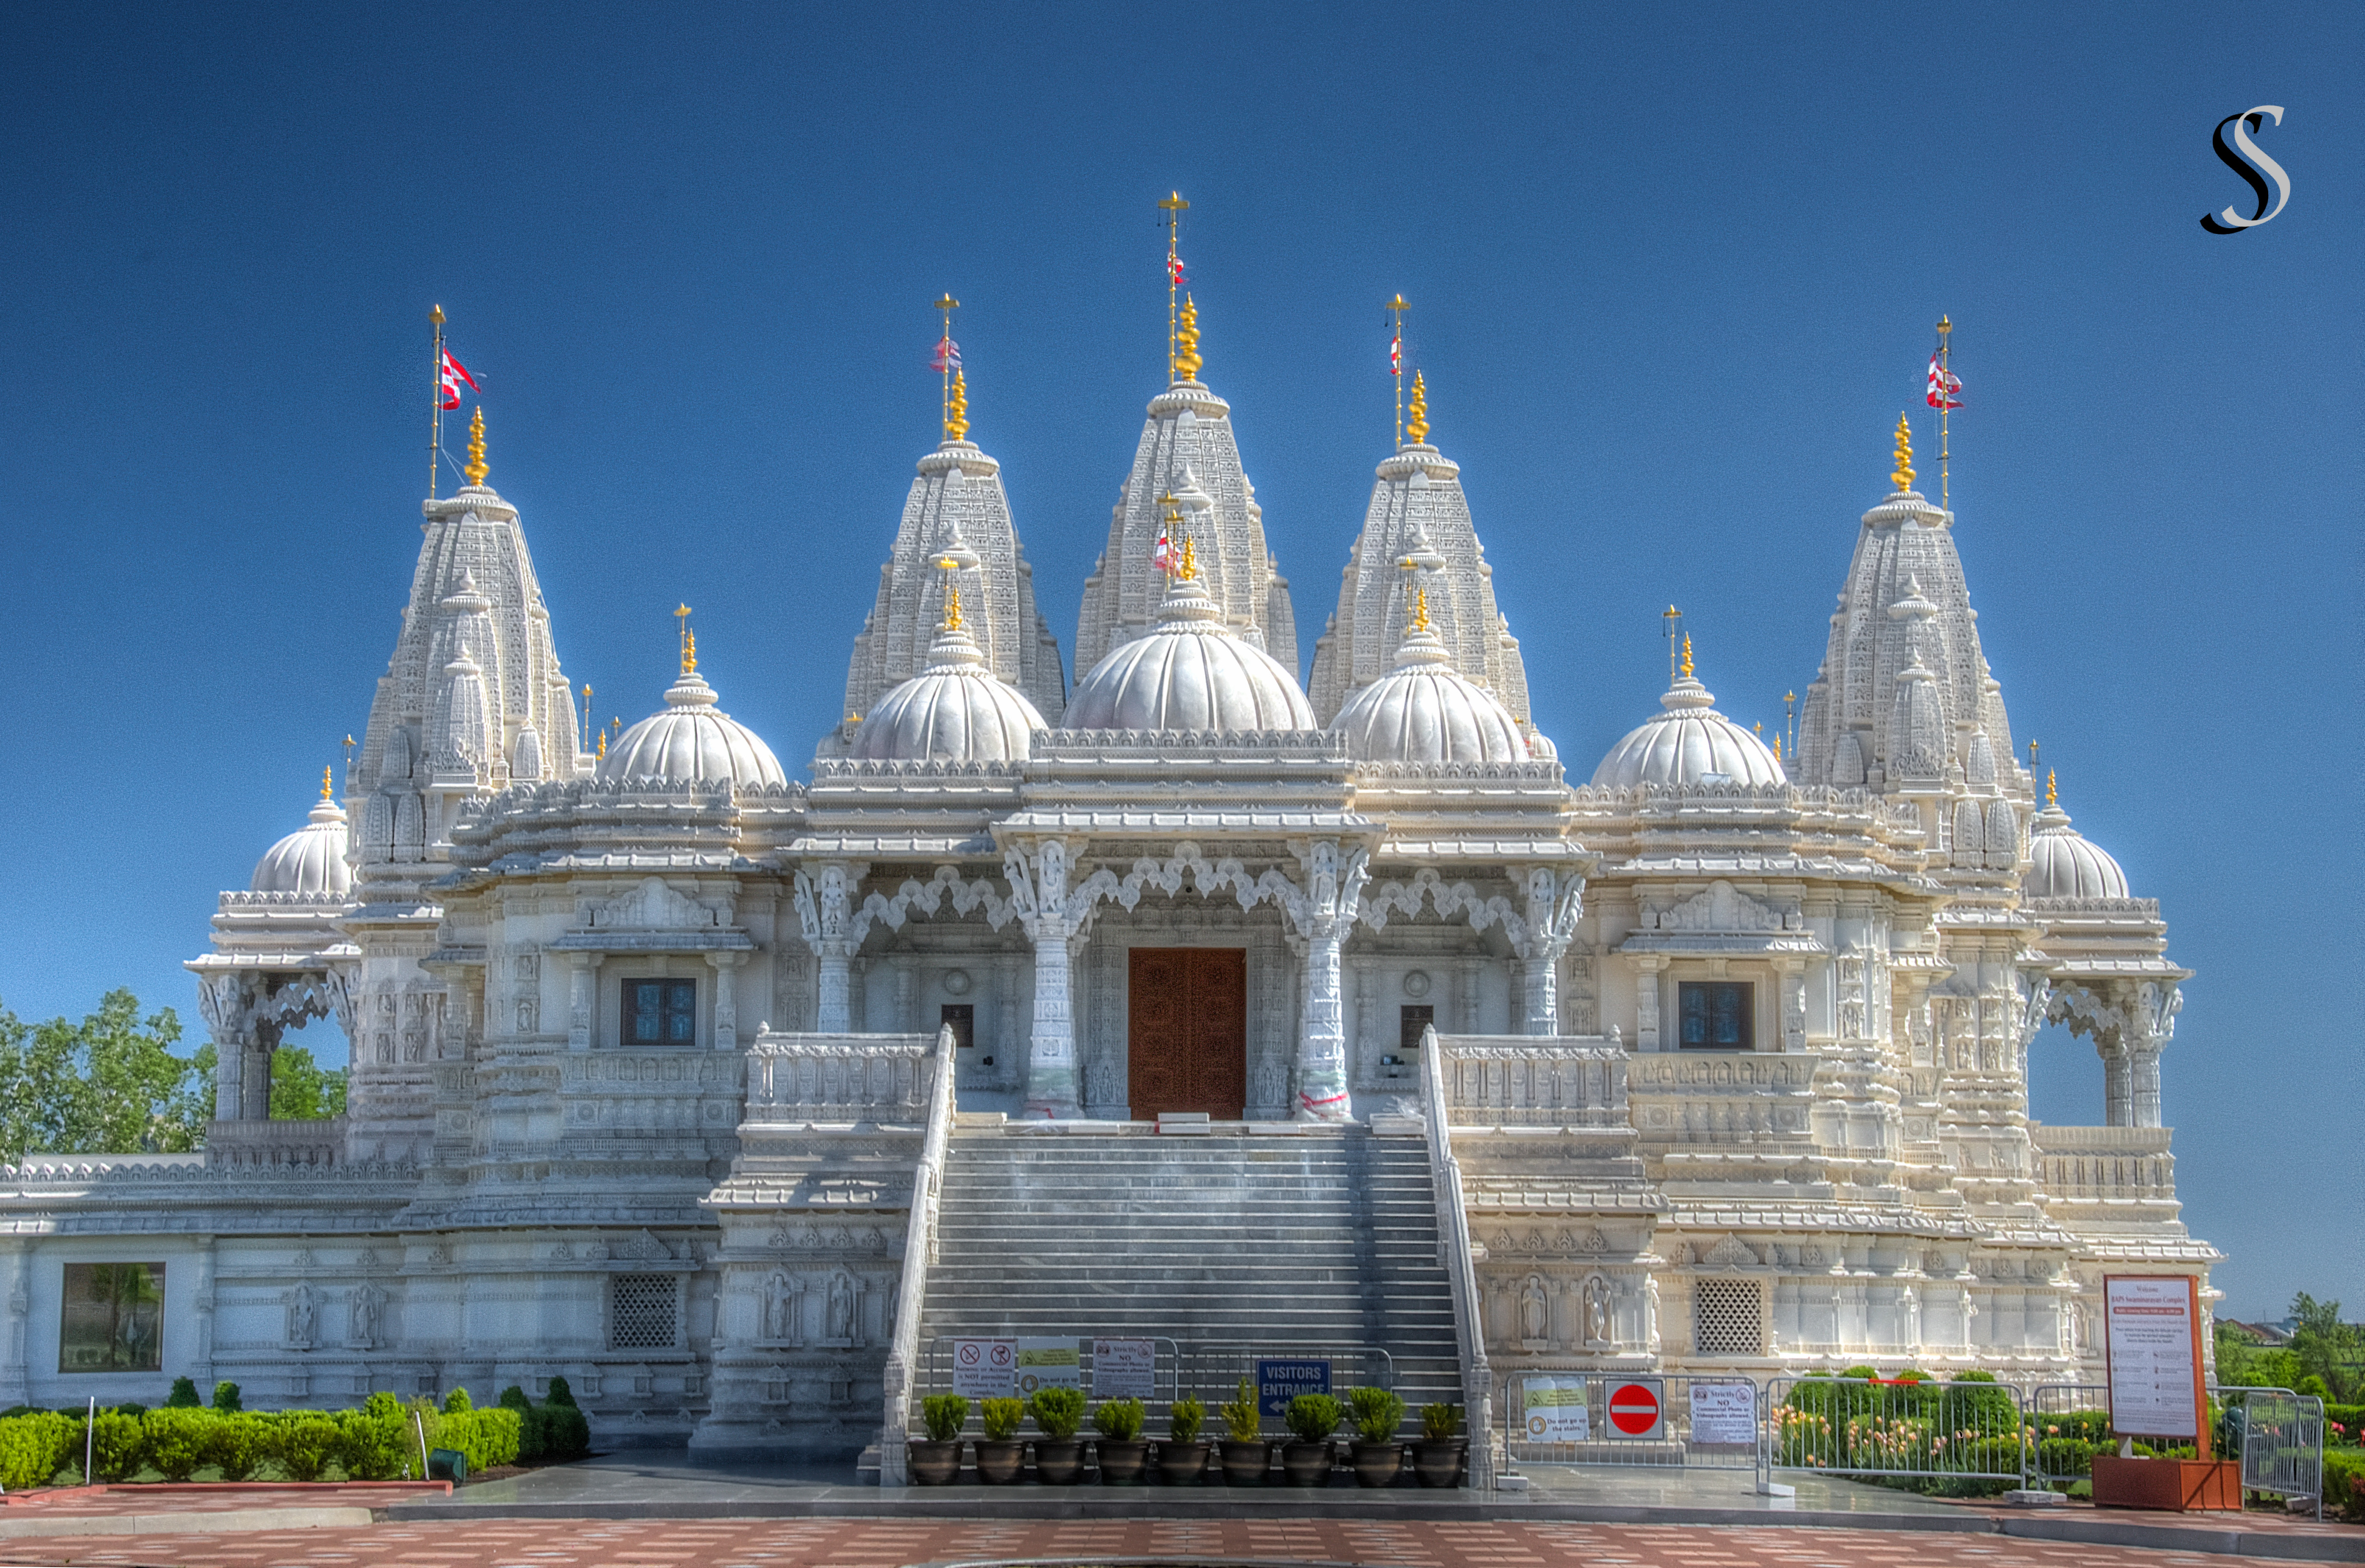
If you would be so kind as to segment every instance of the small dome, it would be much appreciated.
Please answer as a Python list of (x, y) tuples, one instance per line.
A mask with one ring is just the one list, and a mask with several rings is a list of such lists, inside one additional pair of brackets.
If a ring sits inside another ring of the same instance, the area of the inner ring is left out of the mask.
[(1781, 764), (1757, 735), (1714, 711), (1712, 694), (1689, 674), (1688, 651), (1685, 674), (1662, 698), (1664, 711), (1624, 736), (1604, 758), (1590, 780), (1594, 787), (1627, 789), (1640, 785), (1736, 784), (1762, 787), (1788, 782)]
[(1171, 585), (1154, 632), (1112, 649), (1076, 686), (1062, 722), (1073, 729), (1247, 731), (1317, 729), (1318, 724), (1293, 674), (1268, 655), (1233, 634), (1220, 621), (1220, 612), (1194, 578), (1177, 577)]
[(598, 776), (606, 780), (651, 778), (673, 782), (725, 781), (743, 787), (786, 784), (786, 776), (769, 747), (753, 732), (715, 708), (716, 692), (695, 670), (686, 671), (665, 694), (667, 709), (632, 726), (621, 735), (599, 764)]
[(347, 816), (325, 793), (309, 812), (307, 826), (278, 840), (257, 863), (250, 883), (252, 891), (322, 898), (343, 898), (351, 890), (351, 873), (346, 857), (348, 850)]
[(930, 650), (928, 666), (885, 693), (861, 724), (848, 754), (855, 759), (998, 763), (1023, 761), (1028, 755), (1031, 731), (1046, 727), (1044, 719), (1024, 694), (986, 669), (982, 654), (966, 629), (957, 624), (945, 629)]
[(2131, 896), (2124, 871), (2112, 857), (2072, 829), (2069, 816), (2050, 801), (2034, 820), (2030, 838), (2031, 865), (2023, 879), (2023, 894), (2028, 900), (2057, 900), (2125, 899)]
[(1423, 624), (1404, 638), (1395, 667), (1356, 692), (1339, 711), (1331, 727), (1343, 733), (1351, 755), (1362, 760), (1443, 765), (1525, 763), (1530, 756), (1515, 720), (1497, 698), (1453, 670), (1445, 647), (1433, 630)]

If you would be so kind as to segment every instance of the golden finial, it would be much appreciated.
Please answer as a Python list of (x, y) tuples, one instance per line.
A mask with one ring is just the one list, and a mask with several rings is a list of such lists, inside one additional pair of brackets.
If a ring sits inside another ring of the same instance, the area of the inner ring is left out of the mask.
[(2057, 805), (2057, 774), (2055, 770), (2047, 769), (2046, 803), (2049, 808)]
[(1900, 493), (1911, 491), (1914, 477), (1914, 471), (1911, 465), (1911, 454), (1910, 423), (1906, 414), (1901, 411), (1895, 436), (1895, 456), (1897, 466), (1891, 476)]
[(1427, 414), (1425, 383), (1422, 374), (1417, 370), (1411, 394), (1410, 413), (1405, 431), (1415, 445), (1424, 443), (1429, 429)]
[(957, 370), (953, 375), (944, 427), (947, 440), (957, 442), (964, 440), (969, 427), (964, 374)]
[(1687, 679), (1692, 678), (1694, 668), (1692, 644), (1689, 636), (1687, 633), (1683, 637), (1682, 653), (1680, 667), (1682, 677)]
[(674, 613), (679, 624), (680, 641), (680, 673), (685, 676), (694, 673), (697, 667), (694, 635), (689, 627), (688, 619), (692, 612), (690, 607), (682, 602)]
[(472, 414), (468, 446), (469, 461), (462, 469), (472, 487), (483, 487), (489, 471), (485, 457), (484, 423), (480, 401)]
[(1196, 324), (1195, 305), (1187, 294), (1182, 306), (1176, 336), (1177, 347), (1173, 359), (1174, 378), (1179, 381), (1195, 381), (1204, 363), (1199, 351), (1199, 330)]
[(604, 728), (598, 734), (596, 747), (596, 756), (603, 760), (607, 750), (607, 733)]
[(332, 767), (324, 767), (320, 790), (320, 800), (330, 800), (332, 795)]
[(1781, 733), (1777, 732), (1773, 744), (1774, 756), (1777, 763), (1783, 761), (1784, 750), (1784, 738)]
[(1183, 548), (1182, 562), (1176, 575), (1182, 581), (1194, 581), (1197, 576), (1195, 565), (1195, 543), (1186, 537)]
[(948, 588), (947, 599), (947, 610), (942, 630), (948, 632), (961, 629), (964, 624), (962, 611), (960, 591), (957, 584)]
[(1411, 623), (1411, 629), (1419, 632), (1430, 630), (1431, 622), (1427, 608), (1426, 590), (1424, 587), (1416, 588), (1414, 615)]

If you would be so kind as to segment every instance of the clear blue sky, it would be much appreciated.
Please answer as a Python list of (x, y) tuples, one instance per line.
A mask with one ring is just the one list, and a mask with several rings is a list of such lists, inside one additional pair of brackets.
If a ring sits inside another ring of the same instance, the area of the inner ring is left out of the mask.
[[(1658, 610), (1679, 602), (1726, 711), (1768, 723), (1813, 675), (1861, 512), (1886, 490), (1890, 426), (1918, 398), (1934, 319), (1951, 312), (1969, 406), (1955, 426), (1957, 536), (2015, 727), (2062, 770), (2064, 804), (2164, 907), (2192, 981), (2166, 1072), (2188, 1219), (2233, 1255), (2220, 1277), (2238, 1314), (2276, 1313), (2297, 1287), (2365, 1305), (2359, 1196), (2359, 369), (2365, 10), (2317, 6), (51, 6), (16, 13), (0, 96), (11, 330), (0, 451), (7, 517), (0, 1000), (26, 1015), (84, 1012), (115, 984), (196, 1019), (180, 959), (202, 950), (212, 898), (294, 826), (385, 667), (420, 535), (431, 301), (487, 389), (494, 484), (522, 510), (568, 676), (628, 722), (658, 705), (685, 599), (723, 701), (796, 765), (828, 722), (916, 457), (936, 440), (930, 299), (959, 296), (976, 439), (1000, 458), (1046, 612), (1063, 644), (1160, 370), (1163, 318), (1155, 198), (1180, 187), (1210, 382), (1227, 398), (1310, 655), (1389, 432), (1380, 301), (1402, 290), (1440, 442), (1463, 470), (1546, 729), (1580, 778), (1664, 686)], [(2247, 195), (2208, 147), (2220, 118), (2263, 102), (2288, 109), (2260, 142), (2292, 174), (2289, 209), (2253, 233), (2213, 239), (2196, 219)], [(2101, 1119), (2093, 1051), (2055, 1032), (2038, 1042), (2035, 1108), (2057, 1123)]]

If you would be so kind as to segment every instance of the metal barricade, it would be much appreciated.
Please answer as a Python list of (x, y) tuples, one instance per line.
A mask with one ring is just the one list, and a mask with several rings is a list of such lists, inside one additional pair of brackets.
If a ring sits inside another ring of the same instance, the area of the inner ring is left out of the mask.
[[(919, 1396), (952, 1391), (955, 1337), (938, 1336), (921, 1340), (915, 1359), (915, 1409)], [(1171, 1403), (1186, 1391), (1180, 1383), (1182, 1357), (1180, 1345), (1170, 1338), (1130, 1335), (1130, 1338), (1149, 1338), (1158, 1354), (1151, 1397), (1144, 1405), (1153, 1417), (1162, 1418)], [(1093, 1340), (1080, 1336), (1077, 1341), (1082, 1384), (1088, 1396), (1093, 1396)]]
[(2080, 1481), (2090, 1481), (2092, 1456), (2112, 1451), (2116, 1442), (2111, 1425), (2107, 1385), (2100, 1383), (2041, 1383), (2030, 1390), (2025, 1406), (2029, 1431), (2027, 1471), (2030, 1488), (2063, 1491)]
[(1764, 1411), (1763, 1393), (1753, 1381), (1738, 1375), (1628, 1374), (1529, 1364), (1497, 1371), (1496, 1398), (1503, 1411), (1504, 1454), (1511, 1469), (1522, 1463), (1754, 1471), (1757, 1466)]
[(1773, 1379), (1765, 1390), (1765, 1462), (1768, 1470), (1792, 1470), (1850, 1477), (1930, 1482), (1942, 1491), (1946, 1482), (2021, 1482), (2026, 1473), (2028, 1435), (2020, 1393), (2010, 1385), (1982, 1381), (1914, 1381), (1813, 1377)]
[(2322, 1513), (2324, 1454), (2324, 1407), (2319, 1396), (2299, 1394), (2286, 1389), (2221, 1386), (2212, 1391), (2223, 1409), (2218, 1427), (2219, 1439), (2228, 1457), (2238, 1448), (2243, 1489), (2314, 1501), (2318, 1518)]

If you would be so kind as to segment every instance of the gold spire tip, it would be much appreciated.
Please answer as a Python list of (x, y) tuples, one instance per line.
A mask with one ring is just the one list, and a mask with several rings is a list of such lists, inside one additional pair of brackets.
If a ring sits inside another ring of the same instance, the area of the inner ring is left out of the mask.
[(964, 374), (957, 369), (953, 375), (944, 426), (947, 439), (955, 442), (964, 440), (970, 424), (967, 418), (967, 405)]
[(1179, 381), (1196, 381), (1204, 362), (1199, 351), (1200, 336), (1194, 300), (1187, 294), (1181, 308), (1173, 363), (1174, 378)]
[(956, 584), (949, 588), (947, 598), (947, 607), (942, 630), (948, 632), (961, 630), (964, 624), (959, 587)]
[(1427, 413), (1425, 381), (1421, 372), (1417, 371), (1411, 395), (1410, 414), (1406, 428), (1406, 433), (1415, 444), (1425, 444), (1429, 427)]
[(2046, 798), (2047, 807), (2057, 805), (2057, 781), (2056, 770), (2047, 769)]
[(481, 401), (478, 401), (472, 414), (468, 446), (469, 461), (462, 470), (472, 487), (482, 487), (489, 472), (486, 460), (484, 427)]
[(320, 790), (320, 800), (330, 800), (332, 795), (332, 767), (324, 766)]
[(1692, 644), (1689, 634), (1686, 633), (1683, 639), (1681, 662), (1680, 666), (1682, 676), (1687, 679), (1691, 678), (1694, 673), (1694, 666)]
[(603, 760), (607, 750), (607, 731), (603, 728), (598, 734), (595, 756)]
[(1185, 538), (1182, 561), (1176, 575), (1180, 580), (1194, 581), (1197, 576), (1195, 562), (1195, 541)]
[(1895, 436), (1895, 454), (1896, 467), (1891, 476), (1900, 494), (1911, 491), (1915, 475), (1911, 464), (1911, 429), (1908, 416), (1901, 411)]
[(445, 324), (446, 318), (441, 308), (440, 304), (431, 306), (431, 323), (439, 328)]
[(1188, 201), (1179, 196), (1179, 192), (1171, 192), (1169, 197), (1160, 199), (1158, 204), (1160, 208), (1172, 212), (1187, 209), (1190, 205)]
[(689, 627), (689, 619), (692, 612), (691, 608), (681, 602), (673, 613), (679, 625), (680, 645), (680, 674), (687, 676), (695, 672), (697, 666), (694, 633)]
[(1412, 630), (1425, 632), (1431, 628), (1431, 621), (1428, 610), (1425, 587), (1416, 588), (1414, 614), (1411, 624)]

